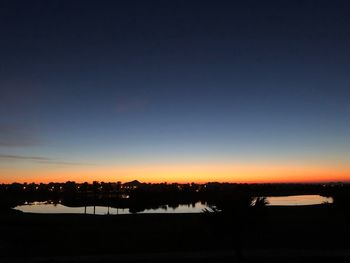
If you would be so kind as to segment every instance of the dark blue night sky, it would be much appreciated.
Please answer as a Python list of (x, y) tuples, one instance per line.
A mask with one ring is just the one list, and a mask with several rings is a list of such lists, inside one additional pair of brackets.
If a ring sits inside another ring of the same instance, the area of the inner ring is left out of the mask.
[[(54, 170), (73, 174), (71, 170), (94, 169), (115, 169), (127, 166), (141, 167), (145, 165), (178, 165), (184, 167), (189, 164), (255, 164), (310, 166), (320, 168), (320, 164), (350, 172), (350, 3), (346, 1), (13, 1), (0, 2), (0, 175), (4, 181), (39, 179), (32, 174)], [(232, 176), (225, 179), (234, 181), (236, 176), (232, 170)], [(344, 173), (342, 179), (350, 178), (350, 173)], [(276, 180), (285, 180), (282, 173)], [(169, 180), (163, 173), (161, 180)], [(197, 177), (188, 180), (201, 180)]]

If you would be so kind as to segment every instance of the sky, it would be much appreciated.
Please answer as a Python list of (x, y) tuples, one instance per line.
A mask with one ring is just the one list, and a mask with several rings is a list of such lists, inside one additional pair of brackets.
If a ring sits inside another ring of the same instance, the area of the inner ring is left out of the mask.
[(136, 179), (146, 182), (311, 182), (350, 181), (350, 3), (346, 1), (197, 1), (193, 0), (161, 1), (87, 1), (34, 1), (5, 0), (0, 3), (0, 182), (97, 181), (128, 181)]

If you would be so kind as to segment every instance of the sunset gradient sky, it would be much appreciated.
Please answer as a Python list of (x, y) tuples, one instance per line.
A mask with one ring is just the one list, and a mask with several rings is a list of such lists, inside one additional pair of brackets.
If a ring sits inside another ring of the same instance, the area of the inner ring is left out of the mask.
[(203, 182), (214, 181), (237, 182), (313, 182), (350, 181), (350, 21), (348, 1), (213, 1), (24, 1), (12, 0), (0, 2), (0, 182), (97, 181), (129, 181), (135, 179), (147, 182)]

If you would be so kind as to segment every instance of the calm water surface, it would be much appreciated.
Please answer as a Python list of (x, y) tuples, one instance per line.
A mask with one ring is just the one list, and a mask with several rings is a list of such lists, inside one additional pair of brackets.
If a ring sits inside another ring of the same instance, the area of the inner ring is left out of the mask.
[[(59, 203), (55, 204), (48, 202), (35, 202), (15, 207), (15, 209), (19, 210), (23, 212), (36, 213), (56, 213), (61, 214), (65, 213), (76, 214), (84, 214), (86, 210), (86, 214), (94, 214), (94, 206), (80, 207), (68, 207), (63, 205)], [(291, 196), (274, 196), (266, 197), (268, 202), (268, 206), (290, 206), (313, 205), (327, 203), (334, 203), (332, 198), (325, 197), (318, 195), (293, 195)], [(180, 205), (175, 208), (169, 206), (165, 206), (155, 209), (147, 209), (143, 211), (138, 213), (144, 214), (149, 213), (199, 213), (203, 211), (203, 209), (208, 208), (207, 204), (199, 202), (193, 204), (187, 205)], [(95, 214), (101, 215), (110, 214), (114, 215), (121, 214), (132, 214), (128, 208), (110, 208), (103, 206), (95, 206)]]
[[(34, 202), (29, 204), (21, 205), (14, 208), (23, 212), (36, 213), (56, 213), (63, 214), (61, 213), (85, 214), (85, 207), (68, 207), (61, 204), (52, 204), (45, 202)], [(147, 209), (143, 211), (138, 213), (144, 214), (149, 213), (200, 213), (203, 209), (208, 207), (207, 205), (200, 202), (196, 202), (198, 203), (187, 205), (179, 205), (178, 207), (174, 208), (168, 206), (164, 206), (156, 209)], [(95, 206), (95, 214), (102, 215), (110, 214), (114, 215), (119, 214), (132, 214), (128, 208), (110, 208), (103, 206)], [(86, 214), (94, 214), (94, 206), (86, 206)]]
[(294, 195), (290, 196), (277, 196), (267, 197), (268, 205), (271, 206), (291, 206), (310, 205), (314, 205), (326, 203), (333, 203), (333, 198), (329, 197), (325, 197), (318, 195)]

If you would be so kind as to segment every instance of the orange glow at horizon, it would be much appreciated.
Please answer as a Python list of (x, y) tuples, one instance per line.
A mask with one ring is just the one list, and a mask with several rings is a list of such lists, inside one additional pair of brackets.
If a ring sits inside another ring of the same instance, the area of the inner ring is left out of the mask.
[(2, 183), (23, 182), (34, 182), (38, 183), (74, 181), (79, 182), (83, 182), (102, 181), (109, 182), (138, 180), (142, 182), (149, 182), (153, 183), (168, 182), (188, 183), (193, 182), (198, 183), (215, 182), (260, 183), (317, 182), (346, 181), (350, 181), (350, 167), (331, 167), (296, 165), (274, 165), (264, 164), (246, 165), (238, 164), (234, 165), (220, 164), (203, 164), (191, 165), (186, 164), (184, 165), (152, 165), (134, 166), (88, 167), (62, 167), (58, 169), (42, 168), (32, 169), (29, 171), (26, 169), (9, 169), (0, 171), (3, 176), (1, 180)]

